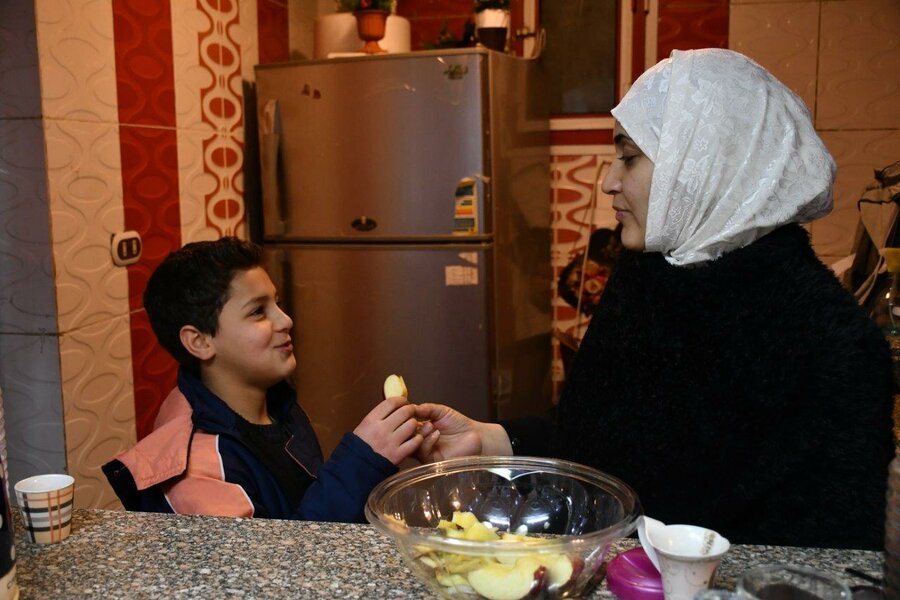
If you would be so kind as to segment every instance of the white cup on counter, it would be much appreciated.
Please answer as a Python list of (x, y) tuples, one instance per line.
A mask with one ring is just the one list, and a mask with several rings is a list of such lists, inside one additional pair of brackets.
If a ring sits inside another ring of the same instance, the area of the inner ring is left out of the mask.
[(62, 541), (70, 534), (74, 495), (74, 478), (64, 474), (48, 474), (30, 477), (22, 480), (15, 484), (15, 491), (26, 529), (32, 542), (43, 544), (48, 544)]

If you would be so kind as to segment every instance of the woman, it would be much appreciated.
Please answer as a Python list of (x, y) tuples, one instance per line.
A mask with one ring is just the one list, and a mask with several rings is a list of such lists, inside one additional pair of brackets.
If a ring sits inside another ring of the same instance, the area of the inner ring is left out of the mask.
[(431, 419), (436, 429), (424, 442), (419, 456), (427, 461), (467, 454), (542, 454), (586, 463), (623, 479), (637, 491), (646, 513), (663, 521), (709, 526), (737, 543), (882, 548), (887, 465), (892, 457), (890, 360), (885, 340), (810, 247), (808, 234), (798, 225), (829, 212), (835, 164), (817, 135), (802, 101), (756, 63), (733, 51), (709, 50), (678, 52), (644, 73), (614, 110), (616, 159), (603, 182), (603, 192), (612, 195), (626, 250), (611, 278), (575, 361), (553, 421), (533, 419), (500, 425), (475, 422), (445, 406), (421, 405), (419, 417)]

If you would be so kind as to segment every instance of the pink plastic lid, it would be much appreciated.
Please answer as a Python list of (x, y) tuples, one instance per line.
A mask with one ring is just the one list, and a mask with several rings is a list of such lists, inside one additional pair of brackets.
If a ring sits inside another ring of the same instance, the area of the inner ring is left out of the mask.
[(663, 587), (660, 574), (640, 546), (620, 554), (609, 563), (607, 570), (607, 588), (621, 600), (660, 600), (664, 598)]

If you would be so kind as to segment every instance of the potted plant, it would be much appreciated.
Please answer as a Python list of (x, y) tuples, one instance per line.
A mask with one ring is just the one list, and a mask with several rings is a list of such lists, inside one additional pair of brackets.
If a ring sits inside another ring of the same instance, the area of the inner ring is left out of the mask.
[(507, 40), (510, 18), (509, 14), (510, 6), (510, 0), (474, 0), (476, 32), (479, 42), (485, 46), (494, 50), (503, 51)]
[(356, 12), (364, 10), (376, 10), (385, 11), (392, 14), (396, 11), (396, 0), (336, 0), (337, 12)]
[(357, 32), (360, 39), (365, 41), (361, 51), (370, 54), (387, 52), (377, 44), (385, 36), (387, 17), (396, 10), (396, 0), (336, 0), (338, 12), (352, 12), (356, 18), (357, 24)]

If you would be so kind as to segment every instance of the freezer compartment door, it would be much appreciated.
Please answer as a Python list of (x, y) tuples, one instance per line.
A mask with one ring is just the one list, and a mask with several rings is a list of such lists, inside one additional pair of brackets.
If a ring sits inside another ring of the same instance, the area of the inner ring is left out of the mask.
[[(486, 185), (485, 144), (487, 108), (483, 52), (411, 55), (285, 64), (256, 70), (266, 239), (348, 238), (373, 239), (485, 234), (485, 206), (490, 186)], [(464, 196), (470, 188), (481, 193), (473, 206)]]
[(491, 419), (487, 264), (491, 250), (489, 245), (457, 246), (326, 246), (267, 247), (267, 267), (294, 322), (292, 334), (298, 366), (294, 377), (300, 403), (310, 417), (327, 457), (345, 432), (352, 431), (367, 413), (381, 401), (384, 378), (393, 372), (404, 376), (412, 402), (438, 402), (452, 406), (479, 420)]

